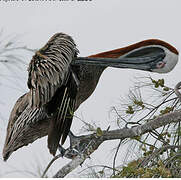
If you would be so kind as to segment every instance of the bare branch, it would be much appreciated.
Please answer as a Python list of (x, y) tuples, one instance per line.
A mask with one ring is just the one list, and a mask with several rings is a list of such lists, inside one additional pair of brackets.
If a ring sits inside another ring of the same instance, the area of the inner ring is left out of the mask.
[(122, 140), (120, 140), (120, 141), (116, 150), (116, 151), (113, 161), (113, 176), (117, 175), (115, 173), (115, 171), (116, 160), (118, 153), (118, 152), (122, 142)]
[(103, 131), (103, 135), (99, 137), (94, 134), (87, 135), (83, 136), (79, 136), (80, 140), (79, 139), (80, 142), (84, 140), (85, 141), (90, 142), (90, 144), (87, 148), (86, 152), (76, 157), (70, 162), (58, 171), (54, 177), (57, 178), (62, 178), (64, 177), (85, 161), (85, 159), (89, 157), (89, 155), (93, 153), (104, 141), (109, 140), (121, 139), (122, 140), (126, 138), (132, 138), (136, 136), (139, 136), (156, 129), (166, 125), (170, 123), (177, 122), (181, 121), (181, 111), (177, 111), (172, 113), (171, 113), (160, 116), (142, 125), (138, 125), (138, 126), (130, 128), (125, 128), (109, 131)]
[(56, 178), (63, 178), (72, 171), (84, 162), (87, 157), (83, 155), (75, 157), (71, 162), (70, 162), (58, 171), (53, 177)]
[(41, 177), (42, 179), (44, 177), (48, 170), (50, 168), (54, 161), (63, 156), (60, 154), (56, 156), (51, 160), (46, 168), (43, 173)]
[(157, 149), (150, 155), (143, 160), (139, 165), (139, 167), (144, 167), (152, 160), (156, 157), (162, 152), (168, 149), (171, 149), (180, 148), (181, 146), (169, 145), (167, 145), (162, 147), (158, 149)]

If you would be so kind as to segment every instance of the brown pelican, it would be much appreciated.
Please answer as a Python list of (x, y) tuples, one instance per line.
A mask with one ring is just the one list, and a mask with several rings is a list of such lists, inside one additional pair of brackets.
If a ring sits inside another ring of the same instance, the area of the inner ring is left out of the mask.
[(172, 70), (178, 62), (178, 51), (171, 45), (163, 41), (155, 39), (146, 40), (126, 47), (117, 49), (110, 51), (101, 53), (87, 57), (78, 57), (78, 51), (72, 37), (62, 33), (57, 33), (49, 40), (45, 46), (35, 53), (29, 65), (28, 72), (28, 83), (29, 91), (18, 99), (11, 112), (7, 129), (7, 133), (3, 151), (3, 156), (4, 160), (8, 159), (12, 152), (35, 141), (35, 140), (48, 134), (48, 147), (51, 154), (55, 155), (60, 139), (62, 144), (64, 143), (69, 132), (73, 117), (73, 114), (80, 105), (83, 102), (92, 94), (96, 87), (102, 73), (106, 67), (128, 68), (160, 73), (166, 73)]

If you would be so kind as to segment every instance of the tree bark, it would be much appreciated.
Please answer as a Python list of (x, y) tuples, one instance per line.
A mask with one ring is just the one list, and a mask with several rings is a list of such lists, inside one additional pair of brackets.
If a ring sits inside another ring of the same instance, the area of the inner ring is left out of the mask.
[(174, 122), (176, 123), (180, 121), (181, 121), (181, 110), (178, 111), (169, 113), (158, 117), (142, 125), (140, 125), (130, 128), (124, 128), (115, 130), (107, 131), (103, 131), (103, 135), (98, 137), (95, 133), (89, 135), (79, 136), (79, 141), (81, 142), (82, 140), (89, 142), (89, 145), (87, 146), (87, 150), (82, 154), (76, 157), (70, 162), (58, 171), (53, 177), (56, 178), (62, 178), (64, 177), (84, 162), (89, 156), (91, 154), (105, 141), (110, 140), (122, 139), (122, 140), (126, 138), (132, 138), (136, 136), (140, 136), (146, 133), (166, 125)]

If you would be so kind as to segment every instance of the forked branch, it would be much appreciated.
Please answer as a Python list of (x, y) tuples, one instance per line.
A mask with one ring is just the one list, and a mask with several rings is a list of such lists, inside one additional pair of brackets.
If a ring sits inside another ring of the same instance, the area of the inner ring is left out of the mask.
[(147, 123), (130, 128), (124, 128), (115, 130), (107, 131), (103, 131), (103, 133), (101, 136), (97, 136), (96, 133), (88, 135), (80, 136), (79, 135), (79, 139), (80, 143), (82, 141), (87, 142), (87, 147), (85, 151), (81, 154), (76, 157), (70, 162), (58, 171), (53, 177), (58, 178), (62, 178), (64, 177), (84, 162), (104, 141), (109, 140), (124, 139), (129, 138), (133, 138), (137, 136), (140, 136), (146, 133), (171, 123), (175, 123), (181, 121), (181, 110), (173, 112), (172, 112), (158, 117), (154, 119), (147, 122)]

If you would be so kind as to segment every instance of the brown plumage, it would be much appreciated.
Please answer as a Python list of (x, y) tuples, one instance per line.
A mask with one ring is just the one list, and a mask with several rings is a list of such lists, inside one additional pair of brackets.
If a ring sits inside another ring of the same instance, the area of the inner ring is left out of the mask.
[[(52, 37), (44, 47), (37, 52), (31, 61), (28, 71), (29, 71), (28, 86), (30, 91), (18, 99), (11, 113), (7, 129), (7, 133), (3, 153), (4, 160), (8, 159), (12, 152), (23, 146), (33, 142), (37, 139), (47, 135), (48, 133), (48, 147), (53, 155), (55, 155), (60, 138), (63, 145), (68, 134), (72, 122), (73, 114), (78, 107), (92, 94), (96, 87), (102, 73), (106, 67), (99, 65), (91, 65), (87, 64), (71, 65), (74, 60), (78, 61), (77, 56), (78, 50), (77, 50), (74, 42), (71, 37), (62, 33), (58, 33)], [(178, 51), (174, 47), (163, 41), (153, 39), (140, 42), (130, 46), (90, 56), (89, 58), (119, 58), (132, 52), (143, 47), (158, 46), (157, 50), (165, 48), (176, 55), (178, 55)], [(145, 57), (142, 50), (137, 56)], [(149, 55), (148, 50), (145, 51)], [(134, 68), (139, 70), (139, 67)]]
[(78, 51), (74, 42), (72, 38), (65, 34), (61, 33), (57, 33), (48, 41), (46, 45), (37, 52), (33, 57), (31, 61), (28, 69), (29, 75), (28, 82), (28, 86), (30, 90), (31, 97), (30, 98), (30, 107), (33, 109), (37, 108), (39, 109), (43, 107), (45, 108), (48, 115), (53, 117), (50, 126), (48, 136), (48, 147), (51, 154), (55, 155), (61, 136), (62, 138), (62, 145), (66, 138), (70, 128), (73, 116), (74, 109), (76, 96), (78, 89), (78, 80), (76, 76), (70, 66), (71, 61), (77, 56)]

